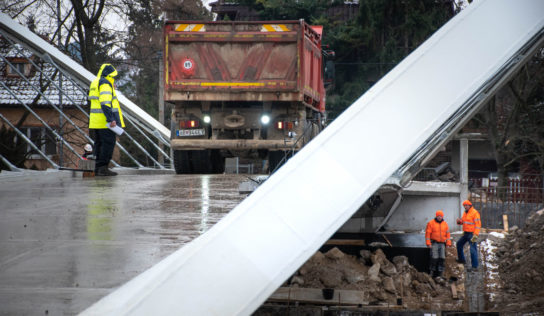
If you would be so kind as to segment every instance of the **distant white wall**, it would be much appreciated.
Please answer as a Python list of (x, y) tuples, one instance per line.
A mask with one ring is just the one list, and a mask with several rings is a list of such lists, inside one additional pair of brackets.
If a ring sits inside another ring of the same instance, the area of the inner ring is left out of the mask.
[[(451, 231), (458, 231), (462, 227), (455, 224), (457, 218), (461, 216), (460, 202), (461, 184), (454, 182), (423, 182), (413, 181), (402, 191), (402, 199), (398, 207), (383, 227), (387, 231), (421, 232), (425, 227), (428, 221), (435, 217), (435, 212), (440, 209), (445, 213), (445, 219), (449, 226)], [(392, 206), (397, 194), (395, 191), (381, 190), (374, 195), (379, 195), (384, 201), (380, 208), (374, 211), (368, 209), (367, 202), (337, 231), (345, 233), (374, 232), (384, 220)]]
[(458, 208), (459, 200), (459, 196), (439, 196), (417, 195), (404, 195), (401, 203), (396, 211), (391, 217), (385, 226), (386, 231), (399, 230), (401, 231), (412, 232), (424, 231), (427, 222), (434, 218), (437, 210), (442, 209), (445, 215), (444, 218), (450, 227), (450, 231), (457, 231), (461, 227), (455, 224), (455, 220), (459, 217), (460, 211)]

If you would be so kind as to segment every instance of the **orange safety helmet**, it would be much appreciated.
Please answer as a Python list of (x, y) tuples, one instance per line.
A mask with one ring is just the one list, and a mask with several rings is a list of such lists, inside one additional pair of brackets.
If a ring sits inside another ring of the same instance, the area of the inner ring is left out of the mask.
[(468, 200), (464, 200), (466, 201), (463, 201), (462, 205), (468, 205), (472, 206), (472, 203)]
[(440, 216), (444, 217), (444, 214), (442, 210), (437, 210), (435, 215), (436, 217)]

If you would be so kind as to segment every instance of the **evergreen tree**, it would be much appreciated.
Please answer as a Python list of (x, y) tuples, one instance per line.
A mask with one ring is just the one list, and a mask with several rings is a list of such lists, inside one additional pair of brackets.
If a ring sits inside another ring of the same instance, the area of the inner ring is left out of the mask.
[(358, 18), (344, 23), (331, 23), (332, 27), (325, 29), (325, 41), (336, 51), (336, 77), (335, 88), (330, 95), (327, 106), (333, 117), (338, 115), (383, 76), (388, 72), (453, 16), (453, 6), (449, 2), (417, 0), (407, 1), (366, 0), (360, 2)]

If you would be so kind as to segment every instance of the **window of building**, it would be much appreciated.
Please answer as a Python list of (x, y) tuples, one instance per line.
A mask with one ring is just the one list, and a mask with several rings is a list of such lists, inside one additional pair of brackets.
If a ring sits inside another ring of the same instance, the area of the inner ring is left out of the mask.
[[(27, 70), (27, 64), (26, 62), (14, 61), (10, 61), (12, 65), (7, 65), (6, 69), (7, 73), (8, 76), (13, 77), (20, 77), (20, 75), (19, 74), (20, 73), (26, 76), (28, 75)], [(17, 70), (20, 72), (18, 73)]]
[[(20, 131), (26, 135), (32, 142), (37, 147), (44, 153), (49, 156), (57, 154), (57, 146), (54, 134), (50, 131), (44, 127), (22, 127)], [(27, 144), (27, 152), (31, 152), (31, 159), (38, 159), (42, 158), (31, 146)]]

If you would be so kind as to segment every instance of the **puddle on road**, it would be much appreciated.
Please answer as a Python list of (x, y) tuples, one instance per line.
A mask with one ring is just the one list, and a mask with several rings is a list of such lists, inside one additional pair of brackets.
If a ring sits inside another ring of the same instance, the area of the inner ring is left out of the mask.
[(238, 193), (239, 182), (243, 180), (244, 176), (234, 175), (147, 175), (143, 176), (117, 177), (105, 182), (101, 179), (95, 182), (89, 181), (89, 189), (87, 195), (87, 208), (86, 217), (88, 238), (107, 240), (119, 238), (119, 233), (126, 235), (135, 234), (131, 238), (141, 239), (152, 238), (169, 243), (187, 243), (188, 237), (191, 239), (207, 231), (246, 197)]

